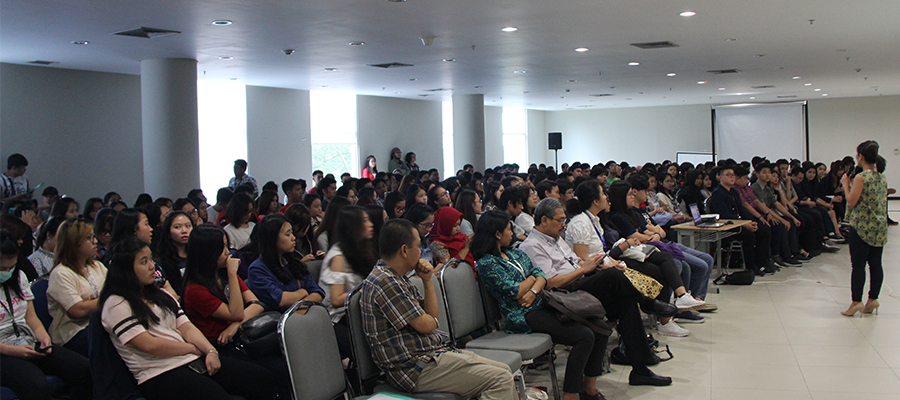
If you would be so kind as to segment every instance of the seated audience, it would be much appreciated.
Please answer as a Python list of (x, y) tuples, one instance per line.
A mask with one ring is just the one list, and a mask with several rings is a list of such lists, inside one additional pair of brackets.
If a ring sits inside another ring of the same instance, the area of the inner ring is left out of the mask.
[[(109, 334), (114, 346), (136, 380), (140, 391), (148, 400), (165, 399), (216, 399), (229, 400), (232, 394), (249, 399), (270, 400), (275, 395), (267, 369), (231, 358), (220, 358), (217, 350), (191, 322), (170, 294), (158, 288), (154, 283), (155, 270), (151, 252), (147, 244), (134, 237), (118, 244), (111, 262), (109, 279), (103, 287), (99, 301), (102, 306), (101, 319), (103, 327)], [(198, 373), (196, 368), (203, 368), (206, 372)]]
[(283, 213), (286, 219), (291, 223), (296, 241), (294, 252), (304, 263), (324, 257), (325, 251), (319, 250), (310, 224), (311, 220), (309, 211), (303, 204), (292, 204)]
[(225, 216), (229, 222), (224, 228), (229, 237), (229, 242), (233, 249), (239, 249), (250, 243), (250, 235), (256, 223), (253, 217), (253, 200), (249, 195), (243, 194), (236, 194), (229, 203)]
[[(324, 217), (318, 225), (314, 225), (315, 217), (311, 218), (313, 222), (310, 229), (314, 229), (314, 235), (317, 245), (317, 249), (324, 251), (328, 250), (331, 243), (335, 242), (336, 230), (336, 226), (338, 222), (338, 216), (342, 208), (352, 204), (346, 197), (337, 196), (332, 199), (331, 205), (325, 213)], [(313, 210), (310, 210), (310, 214), (313, 215)]]
[(8, 231), (0, 230), (0, 284), (4, 293), (0, 298), (0, 372), (3, 378), (2, 385), (12, 390), (22, 399), (53, 399), (46, 375), (60, 376), (70, 389), (70, 398), (74, 400), (88, 400), (93, 398), (91, 373), (88, 359), (65, 347), (53, 344), (50, 337), (36, 314), (33, 302), (34, 298), (27, 279), (17, 266), (18, 244), (13, 235)]
[(405, 195), (399, 191), (392, 191), (387, 194), (384, 203), (384, 209), (387, 213), (389, 219), (401, 218), (406, 211), (407, 205), (407, 200)]
[(345, 206), (340, 211), (336, 228), (335, 242), (329, 249), (323, 261), (319, 281), (320, 287), (324, 290), (325, 304), (331, 316), (342, 357), (349, 358), (352, 354), (350, 343), (349, 321), (345, 318), (346, 312), (344, 305), (347, 294), (370, 273), (378, 258), (375, 247), (373, 224), (365, 210), (358, 206)]
[(324, 292), (316, 283), (304, 264), (294, 255), (295, 241), (292, 224), (281, 214), (272, 214), (262, 221), (258, 230), (260, 250), (260, 257), (249, 266), (247, 284), (253, 292), (270, 310), (285, 310), (299, 300), (323, 301)]
[(56, 246), (56, 237), (59, 226), (64, 222), (64, 218), (54, 217), (42, 225), (35, 246), (36, 250), (28, 258), (38, 275), (42, 277), (48, 275), (55, 265), (54, 260), (54, 254)]
[[(436, 331), (438, 324), (438, 305), (431, 277), (433, 268), (430, 263), (421, 259), (419, 254), (420, 240), (413, 224), (398, 218), (387, 222), (381, 234), (380, 248), (384, 263), (377, 265), (363, 282), (361, 304), (366, 337), (377, 365), (386, 374), (391, 385), (406, 392), (439, 392), (454, 393), (464, 397), (479, 397), (484, 400), (497, 399), (511, 400), (518, 399), (512, 375), (505, 364), (489, 360), (464, 350), (453, 350)], [(405, 276), (414, 271), (423, 281), (425, 293), (421, 294)]]
[(93, 222), (95, 218), (98, 211), (103, 208), (103, 204), (102, 199), (96, 197), (88, 199), (85, 203), (85, 207), (81, 216), (89, 222)]
[(93, 233), (93, 226), (82, 219), (69, 219), (61, 224), (56, 236), (55, 265), (50, 274), (47, 296), (49, 312), (53, 319), (49, 331), (54, 343), (60, 344), (88, 358), (88, 332), (84, 329), (88, 326), (90, 314), (99, 309), (98, 298), (107, 274), (107, 268), (101, 263), (95, 260), (96, 252), (96, 239)]
[(474, 268), (475, 266), (475, 260), (470, 251), (470, 237), (460, 231), (461, 221), (464, 221), (463, 214), (454, 208), (450, 207), (445, 207), (438, 210), (434, 213), (434, 224), (429, 239), (436, 258), (438, 259), (440, 263), (445, 264), (452, 258), (460, 259), (466, 261)]
[(70, 197), (63, 197), (55, 200), (50, 209), (49, 217), (62, 217), (66, 219), (71, 219), (76, 218), (79, 216), (78, 212), (79, 206), (76, 200)]
[(524, 208), (523, 200), (524, 196), (521, 195), (523, 188), (511, 187), (506, 189), (500, 197), (498, 205), (498, 210), (504, 211), (508, 214), (513, 225), (512, 225), (515, 241), (520, 241), (524, 240), (528, 232), (517, 224), (515, 222), (516, 218), (523, 212)]
[(746, 209), (737, 191), (732, 189), (736, 182), (736, 178), (733, 166), (725, 165), (719, 168), (717, 175), (719, 183), (707, 202), (707, 212), (719, 214), (721, 219), (743, 219), (752, 221), (745, 229), (741, 229), (737, 235), (722, 241), (722, 245), (727, 247), (732, 240), (740, 240), (743, 246), (744, 262), (748, 269), (752, 270), (758, 275), (774, 272), (774, 266), (768, 265), (770, 261), (768, 251), (769, 236), (768, 231), (759, 229), (759, 226)]
[(157, 249), (156, 255), (159, 256), (160, 264), (169, 282), (174, 289), (178, 296), (182, 295), (184, 288), (183, 277), (187, 262), (187, 252), (186, 248), (189, 238), (194, 227), (188, 214), (181, 211), (174, 211), (164, 220), (160, 236), (160, 240)]
[[(516, 257), (520, 263), (527, 259), (541, 270), (546, 278), (548, 288), (563, 288), (570, 291), (583, 290), (594, 296), (602, 303), (610, 321), (618, 321), (616, 327), (626, 344), (627, 355), (633, 367), (629, 380), (629, 384), (663, 386), (671, 384), (671, 378), (658, 376), (646, 367), (646, 362), (652, 358), (638, 309), (639, 304), (646, 312), (673, 315), (675, 309), (672, 305), (651, 299), (640, 293), (623, 273), (624, 263), (604, 264), (604, 256), (597, 254), (585, 259), (578, 257), (561, 237), (566, 225), (566, 213), (559, 201), (551, 198), (542, 200), (535, 214), (539, 222), (519, 248), (530, 258)], [(508, 245), (507, 232), (505, 227), (503, 235), (477, 230), (475, 240), (478, 247), (478, 254), (482, 253), (483, 243), (499, 235), (503, 239), (492, 252), (498, 252), (504, 244)], [(573, 340), (565, 336), (566, 331), (571, 332), (571, 326), (567, 326), (565, 330), (541, 327), (549, 319), (543, 318), (528, 325), (540, 332), (550, 333), (556, 340)], [(577, 374), (565, 387), (576, 387), (581, 374)], [(598, 363), (606, 350), (604, 338), (600, 355), (596, 357)], [(593, 388), (595, 379), (590, 382)], [(502, 260), (493, 260), (498, 264)], [(570, 351), (570, 357), (576, 353)]]
[(98, 242), (97, 245), (97, 259), (104, 260), (109, 248), (109, 244), (112, 236), (113, 223), (118, 212), (110, 208), (102, 208), (97, 215), (94, 222), (94, 232)]
[(276, 192), (264, 190), (256, 200), (257, 204), (255, 209), (257, 210), (257, 222), (262, 220), (267, 215), (278, 212), (280, 208)]
[(474, 227), (482, 212), (483, 207), (480, 196), (477, 192), (467, 189), (460, 192), (454, 205), (454, 208), (461, 212), (463, 216), (460, 227), (460, 232), (461, 232), (468, 236), (474, 235)]
[[(416, 228), (420, 238), (420, 254), (422, 258), (430, 263), (435, 263), (436, 255), (428, 239), (433, 229), (435, 220), (434, 214), (434, 210), (422, 203), (418, 203), (409, 208), (405, 214), (404, 219), (408, 220), (413, 223)], [(440, 268), (440, 262), (437, 267)]]
[(232, 188), (224, 187), (217, 190), (216, 203), (207, 208), (207, 212), (208, 222), (215, 224), (219, 226), (225, 226), (220, 222), (224, 217), (224, 213), (234, 195)]
[[(104, 264), (108, 266), (112, 256), (112, 251), (118, 243), (133, 237), (135, 237), (146, 243), (150, 242), (153, 230), (150, 225), (147, 215), (143, 210), (135, 209), (126, 209), (116, 215), (113, 225), (112, 233), (109, 245), (109, 251), (103, 259)], [(177, 298), (178, 296), (168, 279), (163, 269), (154, 258), (155, 269), (155, 284), (160, 288), (165, 290)]]
[(426, 190), (422, 186), (418, 184), (413, 184), (408, 187), (406, 193), (405, 191), (407, 202), (407, 208), (410, 208), (413, 204), (418, 203), (428, 204), (428, 198)]
[(515, 218), (515, 224), (522, 228), (527, 233), (531, 231), (535, 224), (535, 221), (532, 215), (539, 200), (534, 188), (525, 185), (521, 188), (517, 188), (523, 208), (522, 212)]
[[(488, 183), (484, 192), (486, 196), (483, 200), (483, 212), (499, 209), (499, 200), (506, 188), (501, 183), (497, 181), (492, 182)], [(502, 208), (501, 211), (505, 211)]]
[(434, 185), (428, 192), (428, 204), (432, 209), (437, 210), (443, 207), (452, 206), (451, 193), (446, 189), (439, 185)]

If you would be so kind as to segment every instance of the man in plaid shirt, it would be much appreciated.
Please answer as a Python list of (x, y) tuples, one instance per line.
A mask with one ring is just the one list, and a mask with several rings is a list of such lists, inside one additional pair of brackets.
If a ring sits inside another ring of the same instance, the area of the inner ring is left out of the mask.
[[(366, 337), (376, 363), (386, 374), (391, 385), (407, 392), (434, 392), (455, 393), (467, 397), (479, 397), (485, 400), (497, 399), (512, 400), (518, 398), (511, 373), (506, 365), (463, 350), (455, 350), (443, 341), (436, 331), (438, 324), (438, 304), (431, 277), (433, 266), (420, 258), (420, 239), (416, 228), (409, 220), (395, 219), (385, 223), (380, 235), (380, 248), (383, 262), (375, 267), (362, 285), (361, 306)], [(424, 298), (406, 276), (413, 272), (424, 280)]]

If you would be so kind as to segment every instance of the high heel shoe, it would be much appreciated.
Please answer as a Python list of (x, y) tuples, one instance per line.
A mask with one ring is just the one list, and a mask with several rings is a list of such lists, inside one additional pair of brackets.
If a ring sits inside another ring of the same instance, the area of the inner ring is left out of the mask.
[(860, 312), (860, 317), (862, 317), (862, 313), (863, 313), (865, 308), (864, 304), (860, 302), (861, 303), (851, 304), (851, 306), (845, 311), (841, 312), (842, 315), (850, 317), (854, 316), (857, 312)]
[(870, 299), (865, 305), (864, 309), (863, 309), (862, 313), (869, 314), (873, 313), (873, 311), (876, 315), (878, 314), (877, 310), (880, 305), (877, 299)]

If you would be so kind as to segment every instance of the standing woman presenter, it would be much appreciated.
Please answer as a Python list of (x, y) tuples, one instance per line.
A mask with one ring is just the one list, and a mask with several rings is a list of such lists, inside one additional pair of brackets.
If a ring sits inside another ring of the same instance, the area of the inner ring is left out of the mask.
[[(849, 247), (852, 267), (851, 282), (852, 304), (842, 315), (852, 316), (858, 313), (871, 313), (879, 307), (878, 298), (884, 277), (882, 262), (882, 253), (887, 240), (887, 184), (885, 176), (875, 169), (879, 146), (877, 142), (869, 140), (862, 143), (857, 147), (856, 163), (864, 170), (851, 179), (846, 173), (841, 180), (844, 191), (847, 195), (848, 219), (851, 226), (849, 241)], [(862, 295), (866, 279), (866, 263), (869, 267), (870, 277), (870, 288), (867, 302), (862, 304)]]

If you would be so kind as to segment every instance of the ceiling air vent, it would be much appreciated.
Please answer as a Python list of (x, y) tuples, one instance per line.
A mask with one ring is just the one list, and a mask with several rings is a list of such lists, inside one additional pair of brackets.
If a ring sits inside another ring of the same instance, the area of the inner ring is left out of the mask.
[(135, 29), (125, 30), (114, 33), (114, 35), (127, 36), (142, 38), (152, 39), (171, 35), (180, 34), (180, 31), (169, 30), (156, 28), (146, 27), (140, 27)]
[(766, 89), (775, 88), (775, 85), (760, 85), (756, 86), (751, 86), (752, 89)]
[(652, 49), (669, 48), (680, 47), (677, 45), (670, 41), (660, 41), (656, 42), (632, 43), (631, 46), (637, 47), (643, 49)]
[(614, 96), (614, 94), (604, 93), (600, 93), (602, 94), (589, 94), (590, 97), (605, 97)]
[(793, 95), (780, 95), (776, 97), (780, 99), (794, 98), (796, 98), (799, 96)]
[(368, 64), (368, 66), (373, 67), (388, 69), (389, 68), (410, 67), (414, 66), (413, 64), (409, 64), (397, 62), (390, 62), (392, 63), (374, 64)]
[(38, 65), (48, 66), (47, 65), (57, 64), (60, 62), (41, 60), (35, 60), (33, 61), (26, 62), (29, 64)]
[(707, 71), (708, 73), (717, 74), (733, 74), (738, 73), (741, 71), (737, 69), (724, 69), (722, 70), (711, 70)]
[(434, 92), (449, 91), (453, 89), (445, 88), (438, 88), (434, 89), (428, 89), (423, 91), (430, 92)]

